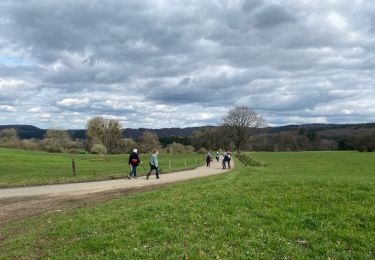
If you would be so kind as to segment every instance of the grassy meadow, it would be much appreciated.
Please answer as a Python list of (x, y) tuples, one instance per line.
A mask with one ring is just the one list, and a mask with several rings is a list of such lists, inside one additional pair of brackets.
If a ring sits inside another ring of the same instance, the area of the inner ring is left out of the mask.
[[(123, 154), (119, 155), (110, 155), (104, 156), (89, 154), (76, 154), (78, 155), (27, 151), (7, 149), (0, 148), (0, 187), (5, 187), (46, 184), (85, 181), (107, 179), (124, 177), (130, 170), (128, 163), (128, 155)], [(203, 165), (203, 156), (196, 154), (159, 154), (160, 168), (165, 172), (180, 170), (187, 168), (192, 168)], [(150, 154), (141, 154), (140, 157), (143, 162), (144, 167), (148, 172), (149, 168), (148, 163), (150, 158)], [(73, 178), (72, 169), (72, 158), (75, 158), (76, 166), (77, 176)], [(138, 174), (144, 175), (144, 168), (138, 167)], [(169, 169), (169, 161), (171, 161), (171, 166), (172, 170)]]
[(225, 258), (240, 259), (248, 258), (271, 259), (296, 259), (319, 258), (344, 259), (375, 259), (375, 153), (339, 152), (308, 152), (294, 153), (250, 153), (252, 157), (265, 163), (266, 167), (244, 167), (238, 161), (233, 171), (216, 176), (207, 177), (176, 184), (156, 190), (123, 197), (92, 207), (54, 213), (35, 218), (10, 223), (0, 227), (0, 250), (2, 259), (14, 258), (101, 259), (177, 259), (186, 258), (221, 259)]

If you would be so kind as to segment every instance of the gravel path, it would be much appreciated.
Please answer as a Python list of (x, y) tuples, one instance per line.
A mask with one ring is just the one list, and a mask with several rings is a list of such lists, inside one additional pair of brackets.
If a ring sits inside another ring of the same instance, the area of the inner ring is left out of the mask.
[(114, 180), (80, 183), (39, 186), (29, 187), (0, 189), (0, 225), (4, 223), (15, 221), (43, 214), (48, 214), (70, 210), (76, 208), (83, 207), (94, 206), (101, 202), (109, 201), (115, 198), (135, 193), (148, 191), (177, 182), (207, 176), (217, 175), (229, 171), (221, 169), (221, 163), (213, 162), (210, 167), (200, 167), (192, 170), (163, 174), (157, 180), (153, 174), (148, 181), (145, 177), (140, 177), (136, 179), (128, 180), (127, 178)]
[(138, 177), (135, 179), (128, 180), (128, 178), (113, 180), (66, 184), (48, 185), (28, 187), (0, 189), (0, 199), (9, 198), (35, 196), (53, 196), (80, 195), (105, 191), (117, 189), (131, 189), (143, 187), (177, 182), (200, 177), (215, 175), (225, 172), (226, 171), (221, 169), (221, 162), (215, 162), (217, 161), (211, 163), (211, 167), (199, 167), (195, 169), (171, 173), (160, 175), (160, 179), (156, 179), (154, 174), (150, 176), (150, 180), (146, 180), (146, 177)]

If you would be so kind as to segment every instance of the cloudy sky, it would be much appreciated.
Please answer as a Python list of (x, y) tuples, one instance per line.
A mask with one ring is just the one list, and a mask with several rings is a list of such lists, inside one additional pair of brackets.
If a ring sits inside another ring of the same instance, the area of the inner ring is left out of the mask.
[(55, 1), (0, 0), (0, 124), (31, 124), (45, 128), (84, 128), (88, 119), (97, 115), (119, 119), (124, 127), (180, 127), (219, 124), (223, 115), (233, 106), (245, 105), (264, 115), (270, 125), (281, 125), (299, 123), (351, 123), (375, 121), (375, 1), (361, 0), (203, 0), (152, 0), (98, 1), (91, 0)]

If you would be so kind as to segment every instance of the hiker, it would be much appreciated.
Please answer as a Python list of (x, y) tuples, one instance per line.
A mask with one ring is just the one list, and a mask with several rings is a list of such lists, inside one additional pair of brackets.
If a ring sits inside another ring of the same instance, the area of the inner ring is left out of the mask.
[(225, 169), (226, 169), (226, 165), (228, 160), (228, 154), (225, 152), (223, 156), (222, 164), (222, 168)]
[(217, 162), (219, 162), (220, 156), (220, 154), (217, 150), (216, 154), (216, 158)]
[(209, 151), (206, 157), (207, 168), (208, 167), (210, 167), (210, 162), (212, 161), (212, 157), (210, 153)]
[(231, 169), (231, 163), (230, 165), (231, 159), (231, 154), (228, 150), (227, 155), (228, 169)]
[(158, 162), (158, 150), (155, 150), (151, 157), (150, 161), (149, 165), (150, 163), (150, 170), (147, 175), (146, 179), (148, 180), (150, 175), (151, 175), (152, 171), (155, 170), (156, 172), (156, 179), (159, 179)]
[(141, 163), (140, 158), (139, 158), (137, 149), (133, 149), (133, 152), (130, 154), (129, 159), (129, 166), (131, 167), (131, 171), (128, 175), (127, 178), (130, 180), (133, 174), (135, 179), (136, 175), (137, 166)]

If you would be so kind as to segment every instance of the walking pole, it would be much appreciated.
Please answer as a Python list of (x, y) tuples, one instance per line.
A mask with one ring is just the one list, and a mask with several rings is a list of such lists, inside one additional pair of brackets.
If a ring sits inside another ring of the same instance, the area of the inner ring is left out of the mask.
[(142, 164), (141, 165), (144, 171), (145, 175), (147, 175), (147, 172)]

